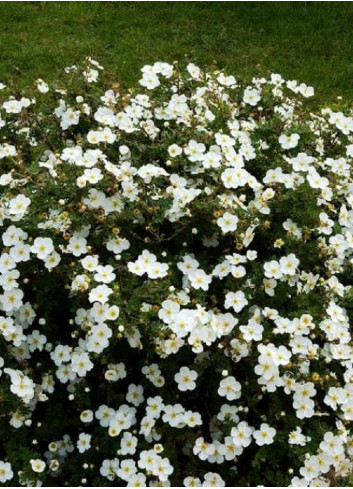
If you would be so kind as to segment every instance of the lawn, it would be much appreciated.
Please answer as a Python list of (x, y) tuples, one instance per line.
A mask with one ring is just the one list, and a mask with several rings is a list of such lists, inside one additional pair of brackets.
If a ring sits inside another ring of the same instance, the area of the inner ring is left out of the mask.
[(141, 65), (157, 60), (182, 61), (185, 56), (202, 65), (215, 63), (238, 77), (248, 77), (258, 73), (279, 72), (284, 76), (315, 85), (320, 100), (331, 101), (339, 95), (349, 97), (352, 93), (353, 63), (352, 51), (353, 39), (353, 2), (124, 2), (0, 2), (0, 37), (1, 53), (0, 57), (1, 79), (8, 83), (12, 78), (15, 87), (21, 88), (40, 76), (51, 82), (62, 67), (79, 61), (87, 55), (95, 57), (106, 67), (112, 70), (124, 85), (136, 83)]

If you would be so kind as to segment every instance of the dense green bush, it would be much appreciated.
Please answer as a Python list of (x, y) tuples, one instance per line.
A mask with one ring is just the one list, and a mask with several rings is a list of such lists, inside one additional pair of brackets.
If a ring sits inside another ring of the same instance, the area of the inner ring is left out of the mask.
[(255, 79), (247, 86), (220, 72), (205, 73), (191, 63), (184, 69), (161, 62), (143, 68), (140, 89), (121, 93), (118, 85), (103, 79), (100, 65), (89, 58), (83, 67), (68, 67), (64, 78), (51, 88), (39, 79), (33, 91), (22, 96), (1, 87), (1, 163), (0, 348), (2, 376), (0, 390), (0, 481), (5, 485), (175, 486), (334, 485), (347, 483), (352, 468), (353, 370), (351, 326), (353, 308), (351, 283), (353, 243), (352, 117), (328, 108), (313, 114), (307, 101), (314, 89), (276, 75)]

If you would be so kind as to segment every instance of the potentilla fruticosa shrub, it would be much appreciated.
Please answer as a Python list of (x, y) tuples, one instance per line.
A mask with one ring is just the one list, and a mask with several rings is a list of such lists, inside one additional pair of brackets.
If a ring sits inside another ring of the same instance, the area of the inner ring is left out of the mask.
[(0, 480), (3, 485), (192, 486), (272, 486), (345, 485), (352, 471), (353, 367), (351, 324), (353, 317), (352, 263), (353, 259), (353, 117), (331, 108), (311, 111), (312, 88), (275, 74), (243, 84), (219, 71), (205, 72), (190, 62), (185, 68), (161, 62), (143, 67), (138, 89), (124, 90), (107, 79), (98, 63), (88, 58), (82, 67), (69, 67), (61, 80), (51, 87), (41, 80), (24, 96), (2, 85), (0, 130), (1, 186), (0, 325), (1, 384), (0, 389)]

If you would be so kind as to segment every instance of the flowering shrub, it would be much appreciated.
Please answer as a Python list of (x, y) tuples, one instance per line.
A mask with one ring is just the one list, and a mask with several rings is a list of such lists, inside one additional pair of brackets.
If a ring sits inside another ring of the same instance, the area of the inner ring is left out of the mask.
[(1, 97), (0, 298), (1, 412), (0, 483), (22, 485), (175, 486), (335, 485), (349, 482), (353, 451), (353, 365), (351, 323), (353, 316), (352, 264), (353, 260), (353, 117), (327, 108), (313, 114), (304, 100), (314, 94), (312, 88), (273, 74), (268, 78), (254, 78), (248, 86), (220, 72), (205, 73), (191, 63), (181, 72), (177, 66), (159, 62), (143, 68), (140, 89), (122, 92), (117, 85), (102, 81), (102, 66), (89, 58), (83, 67), (67, 67), (65, 79), (53, 87), (38, 79), (34, 93), (18, 96), (2, 85)]

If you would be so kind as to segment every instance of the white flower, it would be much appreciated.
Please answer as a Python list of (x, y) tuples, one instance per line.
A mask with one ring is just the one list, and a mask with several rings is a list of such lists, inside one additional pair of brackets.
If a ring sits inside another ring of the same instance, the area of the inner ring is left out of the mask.
[(48, 84), (41, 79), (38, 79), (36, 83), (37, 83), (37, 88), (40, 93), (47, 93), (49, 90), (49, 88)]
[(162, 302), (162, 306), (158, 313), (159, 318), (164, 322), (164, 323), (169, 324), (173, 321), (174, 316), (178, 313), (180, 309), (180, 305), (176, 302), (171, 300), (167, 300)]
[(247, 422), (243, 421), (236, 426), (236, 427), (232, 428), (231, 433), (232, 438), (234, 442), (237, 446), (246, 447), (250, 445), (252, 437), (253, 429), (249, 426)]
[(12, 288), (8, 290), (4, 290), (4, 292), (0, 297), (0, 302), (2, 310), (9, 312), (17, 310), (22, 306), (22, 300), (24, 296), (24, 292), (20, 289), (16, 288)]
[(96, 131), (92, 130), (90, 131), (89, 131), (86, 137), (87, 137), (87, 141), (91, 144), (97, 144), (103, 141), (103, 138), (102, 131)]
[(84, 238), (80, 238), (74, 236), (70, 238), (69, 243), (67, 247), (67, 250), (71, 252), (75, 257), (81, 256), (83, 254), (87, 252), (87, 240)]
[(294, 158), (289, 159), (290, 164), (293, 166), (293, 170), (297, 172), (300, 171), (305, 172), (309, 171), (311, 165), (315, 162), (315, 158), (307, 155), (306, 153), (302, 152), (301, 152)]
[(301, 427), (297, 426), (295, 431), (291, 431), (289, 434), (288, 441), (289, 444), (296, 445), (305, 446), (306, 444), (306, 438), (302, 433)]
[(75, 111), (71, 108), (69, 107), (66, 111), (62, 113), (61, 118), (60, 127), (64, 130), (68, 129), (71, 125), (76, 125), (79, 123), (80, 111)]
[(162, 278), (166, 276), (167, 276), (169, 268), (167, 264), (156, 262), (152, 262), (154, 263), (149, 264), (146, 269), (146, 273), (147, 273), (149, 278), (153, 279)]
[(188, 159), (193, 162), (203, 160), (204, 156), (203, 157), (206, 148), (204, 144), (203, 143), (199, 143), (193, 140), (190, 140), (187, 147), (184, 150), (185, 154), (188, 155)]
[(120, 314), (120, 310), (118, 306), (114, 305), (107, 309), (107, 310), (105, 314), (105, 319), (108, 320), (114, 321), (118, 318)]
[(217, 77), (217, 81), (222, 85), (230, 87), (235, 85), (236, 83), (235, 77), (231, 75), (230, 76), (226, 76), (222, 73), (220, 73)]
[(92, 272), (96, 271), (96, 270), (98, 266), (98, 258), (96, 255), (94, 256), (87, 255), (86, 257), (80, 260), (83, 267), (84, 268), (88, 271)]
[(332, 432), (326, 432), (324, 436), (323, 440), (320, 444), (320, 448), (323, 452), (332, 455), (330, 456), (340, 455), (344, 453), (343, 440), (339, 436), (335, 436)]
[(31, 459), (30, 462), (32, 470), (37, 473), (40, 473), (44, 471), (46, 467), (46, 463), (42, 460), (38, 459)]
[(262, 423), (259, 430), (254, 431), (253, 436), (257, 445), (261, 446), (264, 445), (269, 445), (273, 443), (273, 440), (276, 433), (276, 430), (265, 423)]
[(91, 303), (98, 302), (102, 304), (104, 304), (108, 301), (109, 295), (113, 294), (113, 290), (106, 285), (104, 284), (105, 285), (100, 285), (92, 289), (89, 294), (89, 300)]
[(191, 370), (187, 367), (181, 367), (179, 371), (174, 377), (175, 380), (178, 385), (178, 389), (181, 391), (192, 390), (194, 390), (196, 386), (195, 380), (196, 380), (198, 376), (196, 371), (192, 370)]
[(207, 472), (204, 477), (204, 481), (202, 485), (202, 487), (222, 487), (226, 486), (224, 481), (219, 474), (210, 472)]
[(215, 135), (215, 139), (217, 144), (223, 147), (231, 147), (235, 145), (235, 139), (231, 138), (229, 135), (222, 133), (216, 133)]
[(289, 135), (282, 134), (279, 138), (279, 142), (282, 148), (285, 149), (290, 149), (295, 148), (298, 144), (299, 139), (300, 137), (298, 134), (294, 133)]
[(33, 330), (31, 334), (27, 336), (27, 341), (29, 345), (29, 351), (33, 351), (37, 350), (42, 351), (47, 339), (45, 335), (41, 334), (38, 330)]
[(192, 271), (188, 276), (190, 280), (191, 286), (196, 289), (201, 289), (205, 291), (207, 291), (212, 280), (211, 276), (207, 275), (203, 270), (197, 269), (199, 270)]
[(136, 452), (136, 448), (138, 440), (138, 439), (129, 432), (125, 431), (121, 439), (120, 449), (120, 453), (123, 455), (134, 455)]
[(93, 421), (93, 411), (89, 410), (84, 410), (86, 411), (82, 411), (80, 415), (80, 420), (85, 423), (89, 423)]
[(202, 487), (201, 481), (198, 477), (188, 476), (183, 481), (183, 487)]
[(54, 251), (54, 246), (52, 240), (49, 238), (40, 238), (40, 237), (35, 239), (33, 244), (31, 248), (31, 252), (37, 255), (38, 258), (44, 260)]
[(115, 273), (113, 273), (114, 268), (110, 265), (106, 265), (108, 266), (98, 266), (95, 268), (95, 272), (94, 279), (98, 282), (102, 282), (106, 284), (112, 282), (116, 277)]
[(9, 203), (9, 213), (13, 215), (24, 215), (26, 212), (28, 208), (31, 203), (31, 199), (21, 194), (16, 197), (10, 200)]
[(241, 397), (241, 387), (240, 383), (236, 381), (236, 380), (233, 376), (229, 376), (224, 379), (220, 382), (220, 385), (218, 390), (218, 394), (223, 397), (227, 397), (225, 398), (230, 401), (238, 399)]
[(22, 230), (22, 229), (12, 225), (7, 228), (7, 229), (2, 235), (2, 239), (4, 246), (15, 246), (21, 244), (25, 240), (28, 238), (28, 234)]
[(281, 345), (279, 347), (275, 349), (272, 355), (272, 359), (275, 364), (278, 365), (286, 365), (288, 364), (292, 354), (291, 353), (285, 346)]
[(7, 481), (12, 479), (14, 475), (12, 468), (10, 463), (2, 461), (0, 461), (0, 481), (1, 483), (5, 483)]
[(298, 419), (310, 418), (313, 417), (314, 413), (314, 408), (315, 406), (314, 401), (308, 398), (301, 398), (297, 399), (294, 399), (293, 404), (293, 406), (296, 411), (296, 415)]
[(49, 269), (49, 270), (54, 268), (60, 263), (61, 259), (60, 255), (55, 251), (52, 252), (52, 253), (45, 258), (44, 262), (47, 269)]
[(311, 167), (308, 172), (306, 177), (311, 187), (311, 188), (324, 190), (328, 187), (329, 181), (326, 177), (322, 177), (315, 169)]
[(236, 169), (230, 168), (224, 171), (221, 176), (222, 181), (225, 187), (228, 188), (236, 189), (245, 185), (248, 181), (249, 176), (245, 169), (240, 168)]
[(178, 156), (182, 154), (182, 148), (176, 144), (171, 144), (173, 145), (169, 146), (168, 151), (169, 155), (174, 158), (174, 157)]
[(152, 182), (153, 177), (164, 176), (168, 176), (168, 173), (162, 168), (158, 166), (150, 164), (148, 164), (140, 167), (137, 173), (144, 181), (147, 184)]
[(195, 79), (199, 79), (200, 75), (201, 75), (201, 71), (199, 67), (193, 63), (189, 63), (186, 68), (187, 68), (187, 70), (191, 76), (191, 77)]
[(104, 178), (104, 177), (100, 169), (96, 168), (91, 168), (93, 169), (85, 169), (84, 172), (83, 177), (85, 180), (85, 181), (90, 183), (91, 184), (95, 184), (97, 183)]
[(84, 377), (88, 371), (90, 371), (93, 367), (93, 363), (90, 361), (88, 353), (84, 352), (76, 352), (72, 354), (71, 365), (72, 371), (81, 377)]
[(279, 262), (281, 272), (286, 275), (294, 275), (299, 264), (299, 261), (293, 253), (289, 255), (281, 258)]
[(248, 304), (248, 302), (243, 291), (237, 291), (236, 293), (232, 292), (227, 293), (225, 297), (225, 303), (224, 305), (226, 309), (233, 308), (234, 311), (238, 313), (239, 312)]
[(244, 340), (248, 342), (251, 341), (260, 341), (262, 338), (262, 334), (264, 330), (263, 326), (256, 321), (252, 320), (250, 320), (246, 326), (240, 326), (239, 328), (240, 330), (243, 334)]
[(196, 271), (198, 269), (199, 263), (198, 261), (191, 256), (187, 255), (183, 257), (183, 261), (177, 263), (177, 266), (180, 271), (186, 275), (188, 275), (192, 272)]
[(305, 463), (304, 467), (301, 467), (299, 473), (303, 476), (306, 481), (310, 481), (316, 478), (319, 474), (319, 468), (316, 464), (312, 457), (311, 457), (306, 460), (305, 459)]
[(2, 106), (7, 113), (12, 114), (10, 113), (16, 114), (20, 113), (23, 107), (23, 104), (19, 101), (14, 99), (10, 99), (10, 100), (4, 102)]
[(279, 279), (281, 278), (283, 274), (280, 263), (274, 260), (271, 261), (264, 264), (264, 268), (265, 276), (269, 278)]
[(85, 433), (81, 433), (77, 442), (77, 448), (80, 453), (83, 453), (88, 450), (91, 446), (90, 441), (91, 443), (91, 435)]
[(226, 233), (231, 231), (235, 231), (237, 228), (237, 224), (239, 220), (237, 216), (234, 215), (227, 212), (225, 213), (224, 213), (222, 217), (217, 220), (217, 224), (221, 229), (223, 233)]
[(244, 91), (243, 100), (244, 102), (252, 106), (256, 106), (260, 100), (261, 98), (261, 96), (258, 90), (250, 88), (248, 88)]
[(143, 86), (149, 89), (153, 89), (159, 86), (160, 84), (159, 78), (158, 78), (156, 74), (152, 73), (144, 73), (142, 79), (140, 79), (139, 83)]
[(137, 406), (142, 403), (144, 399), (143, 392), (143, 387), (140, 385), (130, 384), (128, 388), (128, 392), (126, 396), (127, 401), (135, 406)]

